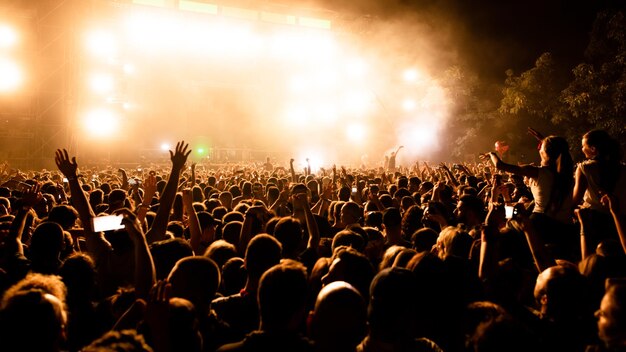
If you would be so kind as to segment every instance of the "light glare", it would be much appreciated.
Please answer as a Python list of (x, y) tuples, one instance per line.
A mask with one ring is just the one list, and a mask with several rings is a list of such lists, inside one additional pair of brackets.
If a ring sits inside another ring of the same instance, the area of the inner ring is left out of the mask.
[(7, 25), (0, 25), (0, 48), (7, 48), (11, 47), (17, 43), (18, 37), (17, 33), (14, 28), (10, 27)]
[(111, 111), (103, 109), (96, 109), (87, 114), (86, 118), (84, 122), (86, 130), (92, 135), (96, 137), (106, 137), (111, 135), (117, 131), (118, 127), (118, 121), (115, 115)]
[(97, 93), (107, 93), (112, 91), (114, 84), (113, 79), (111, 76), (104, 74), (92, 74), (90, 81), (90, 85), (93, 91)]
[(106, 32), (102, 30), (99, 30), (88, 33), (87, 38), (87, 48), (94, 56), (99, 57), (106, 59), (110, 59), (117, 54), (117, 46), (116, 41), (114, 37), (111, 33)]
[(19, 66), (12, 61), (4, 60), (0, 60), (0, 92), (10, 92), (14, 91), (20, 87), (23, 81), (23, 77), (22, 72)]

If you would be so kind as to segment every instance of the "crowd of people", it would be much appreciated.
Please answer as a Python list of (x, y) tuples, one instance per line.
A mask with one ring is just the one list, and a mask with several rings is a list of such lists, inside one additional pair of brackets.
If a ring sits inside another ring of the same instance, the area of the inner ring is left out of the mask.
[(538, 166), (505, 164), (496, 152), (483, 154), (481, 163), (429, 165), (421, 161), (408, 168), (396, 166), (397, 149), (382, 168), (370, 169), (333, 168), (294, 170), (292, 159), (287, 167), (275, 167), (272, 162), (200, 167), (187, 161), (191, 148), (182, 140), (170, 154), (171, 166), (129, 171), (121, 169), (80, 169), (77, 159), (61, 148), (54, 156), (58, 170), (17, 172), (4, 168), (0, 199), (0, 351), (435, 351), (458, 352), (515, 351), (626, 351), (626, 171), (617, 142), (602, 130), (590, 131), (581, 138), (585, 160), (575, 164), (566, 139), (556, 136), (543, 137), (530, 130), (540, 141)]

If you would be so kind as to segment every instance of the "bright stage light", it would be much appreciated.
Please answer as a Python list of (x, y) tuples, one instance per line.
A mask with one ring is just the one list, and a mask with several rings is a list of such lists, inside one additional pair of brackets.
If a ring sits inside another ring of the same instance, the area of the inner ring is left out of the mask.
[(297, 125), (301, 125), (309, 121), (309, 113), (306, 109), (299, 107), (291, 107), (289, 108), (288, 108), (285, 114), (286, 119), (289, 123)]
[(169, 143), (162, 143), (160, 146), (161, 151), (162, 151), (166, 152), (170, 150), (170, 148), (171, 148)]
[(349, 76), (355, 78), (359, 78), (364, 77), (368, 70), (368, 66), (367, 64), (364, 60), (360, 59), (356, 59), (354, 60), (346, 63), (346, 71)]
[(126, 63), (128, 64), (124, 64), (122, 68), (123, 68), (123, 72), (126, 74), (131, 74), (135, 72), (135, 68), (134, 65), (130, 64)]
[(415, 109), (416, 105), (415, 101), (411, 99), (405, 99), (402, 104), (403, 109), (408, 112), (408, 111), (412, 111)]
[(84, 126), (87, 131), (93, 136), (98, 137), (107, 137), (118, 131), (118, 126), (119, 122), (117, 118), (114, 113), (108, 110), (104, 109), (97, 109), (88, 113), (84, 121)]
[(109, 60), (117, 54), (117, 44), (114, 35), (105, 31), (101, 30), (96, 30), (91, 32), (87, 33), (86, 38), (86, 43), (87, 47), (91, 54), (97, 57)]
[(368, 112), (372, 102), (371, 96), (372, 95), (365, 91), (356, 91), (348, 94), (345, 99), (345, 108), (347, 112), (353, 114), (360, 115), (364, 114)]
[(366, 131), (365, 127), (361, 124), (352, 124), (347, 127), (346, 134), (347, 139), (351, 142), (362, 142), (364, 139), (366, 135)]
[(403, 78), (405, 81), (410, 83), (420, 81), (423, 77), (423, 75), (417, 70), (412, 68), (410, 69), (406, 69), (403, 73)]
[(11, 47), (17, 43), (18, 37), (17, 33), (14, 28), (11, 27), (7, 25), (0, 25), (0, 48), (7, 48)]
[(102, 94), (112, 92), (114, 85), (114, 80), (110, 75), (99, 73), (92, 75), (90, 79), (90, 84), (91, 88), (94, 92)]
[(23, 81), (23, 75), (21, 70), (19, 66), (13, 62), (5, 59), (0, 59), (0, 93), (12, 92), (18, 89), (22, 85)]

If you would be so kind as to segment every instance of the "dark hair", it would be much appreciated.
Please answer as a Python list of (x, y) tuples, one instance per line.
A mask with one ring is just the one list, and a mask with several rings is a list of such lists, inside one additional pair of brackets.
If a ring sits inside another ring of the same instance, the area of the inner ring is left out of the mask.
[(548, 136), (543, 141), (546, 153), (549, 158), (549, 163), (548, 167), (555, 173), (555, 177), (551, 194), (548, 203), (548, 210), (556, 211), (561, 208), (564, 201), (572, 195), (573, 179), (573, 171), (574, 165), (569, 150), (569, 146), (567, 142), (563, 137), (553, 136)]
[(596, 156), (593, 159), (600, 164), (600, 176), (598, 181), (598, 186), (605, 192), (609, 194), (613, 192), (618, 180), (620, 174), (619, 170), (621, 158), (621, 153), (618, 141), (614, 139), (604, 130), (593, 130), (586, 133), (583, 137), (588, 145), (595, 148), (597, 152)]

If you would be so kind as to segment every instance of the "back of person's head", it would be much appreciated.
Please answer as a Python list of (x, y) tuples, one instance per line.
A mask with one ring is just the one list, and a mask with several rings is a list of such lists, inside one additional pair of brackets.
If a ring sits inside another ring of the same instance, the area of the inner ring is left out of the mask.
[(193, 250), (188, 242), (181, 238), (173, 238), (165, 240), (154, 242), (150, 245), (150, 251), (154, 262), (157, 279), (165, 279), (169, 274), (176, 263), (181, 259), (186, 257), (193, 256)]
[(127, 195), (126, 191), (125, 191), (121, 189), (115, 189), (110, 192), (108, 198), (108, 203), (111, 208), (119, 208), (124, 207), (124, 203), (126, 199)]
[(378, 211), (370, 211), (365, 214), (365, 218), (364, 225), (370, 227), (374, 227), (378, 229), (382, 229), (383, 217), (383, 216), (382, 212)]
[(220, 282), (220, 271), (216, 263), (208, 257), (197, 256), (180, 259), (176, 264), (169, 275), (167, 280), (171, 285), (173, 297), (177, 297), (184, 298), (192, 302), (201, 315), (206, 313), (210, 307), (211, 302), (215, 297), (216, 292)]
[(85, 352), (150, 352), (154, 351), (146, 342), (142, 334), (138, 334), (136, 330), (120, 330), (122, 331), (112, 330), (107, 332), (102, 336), (94, 341), (89, 345), (85, 347), (80, 351)]
[(412, 338), (414, 331), (414, 319), (415, 311), (413, 303), (417, 292), (417, 287), (414, 276), (409, 270), (397, 267), (384, 269), (377, 274), (373, 279), (370, 288), (370, 296), (368, 312), (368, 318), (370, 329), (370, 337), (380, 340), (390, 342), (402, 339)]
[(244, 259), (237, 257), (233, 257), (224, 264), (221, 271), (221, 278), (222, 276), (220, 292), (222, 295), (227, 296), (238, 293), (246, 286), (247, 274), (244, 263)]
[(406, 210), (402, 216), (401, 224), (402, 228), (402, 233), (408, 238), (419, 229), (423, 227), (422, 223), (423, 211), (419, 205), (412, 205)]
[(65, 285), (59, 276), (36, 273), (30, 273), (24, 278), (12, 286), (7, 290), (2, 298), (1, 307), (6, 306), (8, 298), (16, 294), (17, 292), (33, 290), (39, 290), (53, 295), (59, 299), (64, 305), (66, 301), (67, 290)]
[(167, 225), (166, 230), (173, 235), (174, 238), (183, 238), (185, 229), (183, 224), (179, 221), (170, 221)]
[(393, 229), (400, 229), (402, 221), (402, 217), (399, 209), (392, 207), (386, 209), (383, 213), (383, 224), (385, 228), (390, 230)]
[(349, 202), (351, 193), (351, 189), (350, 188), (346, 186), (342, 186), (339, 190), (338, 192), (338, 196), (339, 200), (345, 202)]
[(283, 260), (281, 263), (274, 266), (266, 271), (261, 278), (258, 291), (258, 300), (261, 324), (261, 330), (265, 331), (274, 330), (297, 330), (304, 321), (306, 313), (305, 311), (308, 291), (307, 274), (306, 269), (301, 263), (291, 260)]
[(473, 241), (472, 237), (465, 231), (457, 227), (448, 226), (442, 230), (438, 237), (437, 242), (438, 253), (441, 259), (444, 259), (449, 256), (455, 256), (461, 258), (468, 259)]
[(540, 346), (536, 337), (525, 325), (509, 316), (503, 315), (486, 321), (480, 324), (469, 339), (468, 343), (474, 352), (497, 352), (501, 351), (524, 352), (537, 350)]
[(388, 194), (381, 194), (379, 197), (380, 202), (382, 203), (384, 208), (389, 208), (394, 206), (393, 198)]
[(340, 246), (348, 246), (353, 248), (360, 252), (363, 252), (365, 245), (365, 240), (362, 236), (355, 232), (350, 230), (342, 230), (335, 235), (332, 242), (331, 249), (333, 252)]
[(4, 298), (0, 312), (0, 339), (4, 350), (9, 351), (60, 351), (65, 337), (64, 331), (67, 320), (67, 314), (63, 302), (53, 295), (38, 289), (32, 289), (7, 293)]
[(271, 267), (280, 263), (282, 250), (280, 242), (272, 236), (265, 234), (259, 234), (250, 241), (246, 250), (245, 257), (245, 264), (248, 274), (251, 279), (259, 279), (264, 272)]
[(326, 285), (332, 282), (339, 281), (343, 281), (347, 282), (356, 288), (363, 297), (368, 297), (369, 287), (372, 279), (375, 273), (374, 269), (368, 258), (363, 254), (350, 247), (344, 246), (340, 246), (334, 251), (329, 272), (322, 279), (322, 283)]
[(542, 313), (548, 318), (560, 320), (580, 317), (588, 307), (587, 297), (588, 291), (588, 285), (584, 278), (574, 266), (565, 266), (557, 265), (544, 270), (537, 278), (534, 295), (537, 301), (541, 306)]
[(238, 221), (243, 223), (244, 219), (244, 217), (243, 213), (236, 211), (232, 211), (227, 213), (223, 216), (222, 221), (225, 225), (226, 224), (233, 221)]
[(237, 252), (236, 247), (232, 244), (223, 240), (217, 240), (210, 244), (203, 255), (211, 259), (216, 263), (219, 268), (221, 268), (227, 260), (236, 256)]
[(367, 307), (364, 299), (358, 291), (348, 283), (341, 281), (337, 281), (326, 285), (319, 293), (315, 305), (314, 310), (311, 314), (310, 325), (310, 334), (312, 338), (321, 350), (325, 350), (327, 347), (332, 346), (341, 351), (355, 350), (356, 347), (365, 336), (367, 328)]
[(362, 215), (362, 209), (357, 203), (353, 202), (347, 202), (342, 205), (341, 211), (341, 220), (344, 225), (354, 224), (359, 222)]
[(421, 228), (415, 231), (411, 237), (411, 241), (415, 250), (419, 252), (431, 251), (433, 246), (437, 243), (437, 239), (439, 235), (437, 232), (430, 228)]
[(74, 253), (64, 261), (58, 272), (67, 288), (67, 300), (69, 305), (77, 301), (88, 301), (94, 297), (96, 286), (96, 274), (95, 263), (92, 258), (85, 254), (79, 253)]
[(38, 225), (32, 235), (30, 248), (33, 259), (44, 257), (45, 258), (58, 257), (64, 246), (64, 235), (62, 227), (58, 223), (46, 221)]
[(222, 238), (229, 243), (236, 245), (239, 243), (239, 239), (242, 227), (243, 227), (243, 222), (239, 221), (233, 221), (226, 223), (222, 229)]
[(296, 254), (296, 252), (300, 246), (303, 237), (302, 228), (300, 222), (297, 218), (289, 217), (284, 217), (279, 220), (274, 229), (274, 237), (281, 243), (283, 251), (283, 256), (292, 256)]
[(56, 205), (49, 212), (47, 220), (49, 221), (58, 223), (65, 231), (73, 227), (78, 217), (78, 213), (73, 207), (66, 205)]

